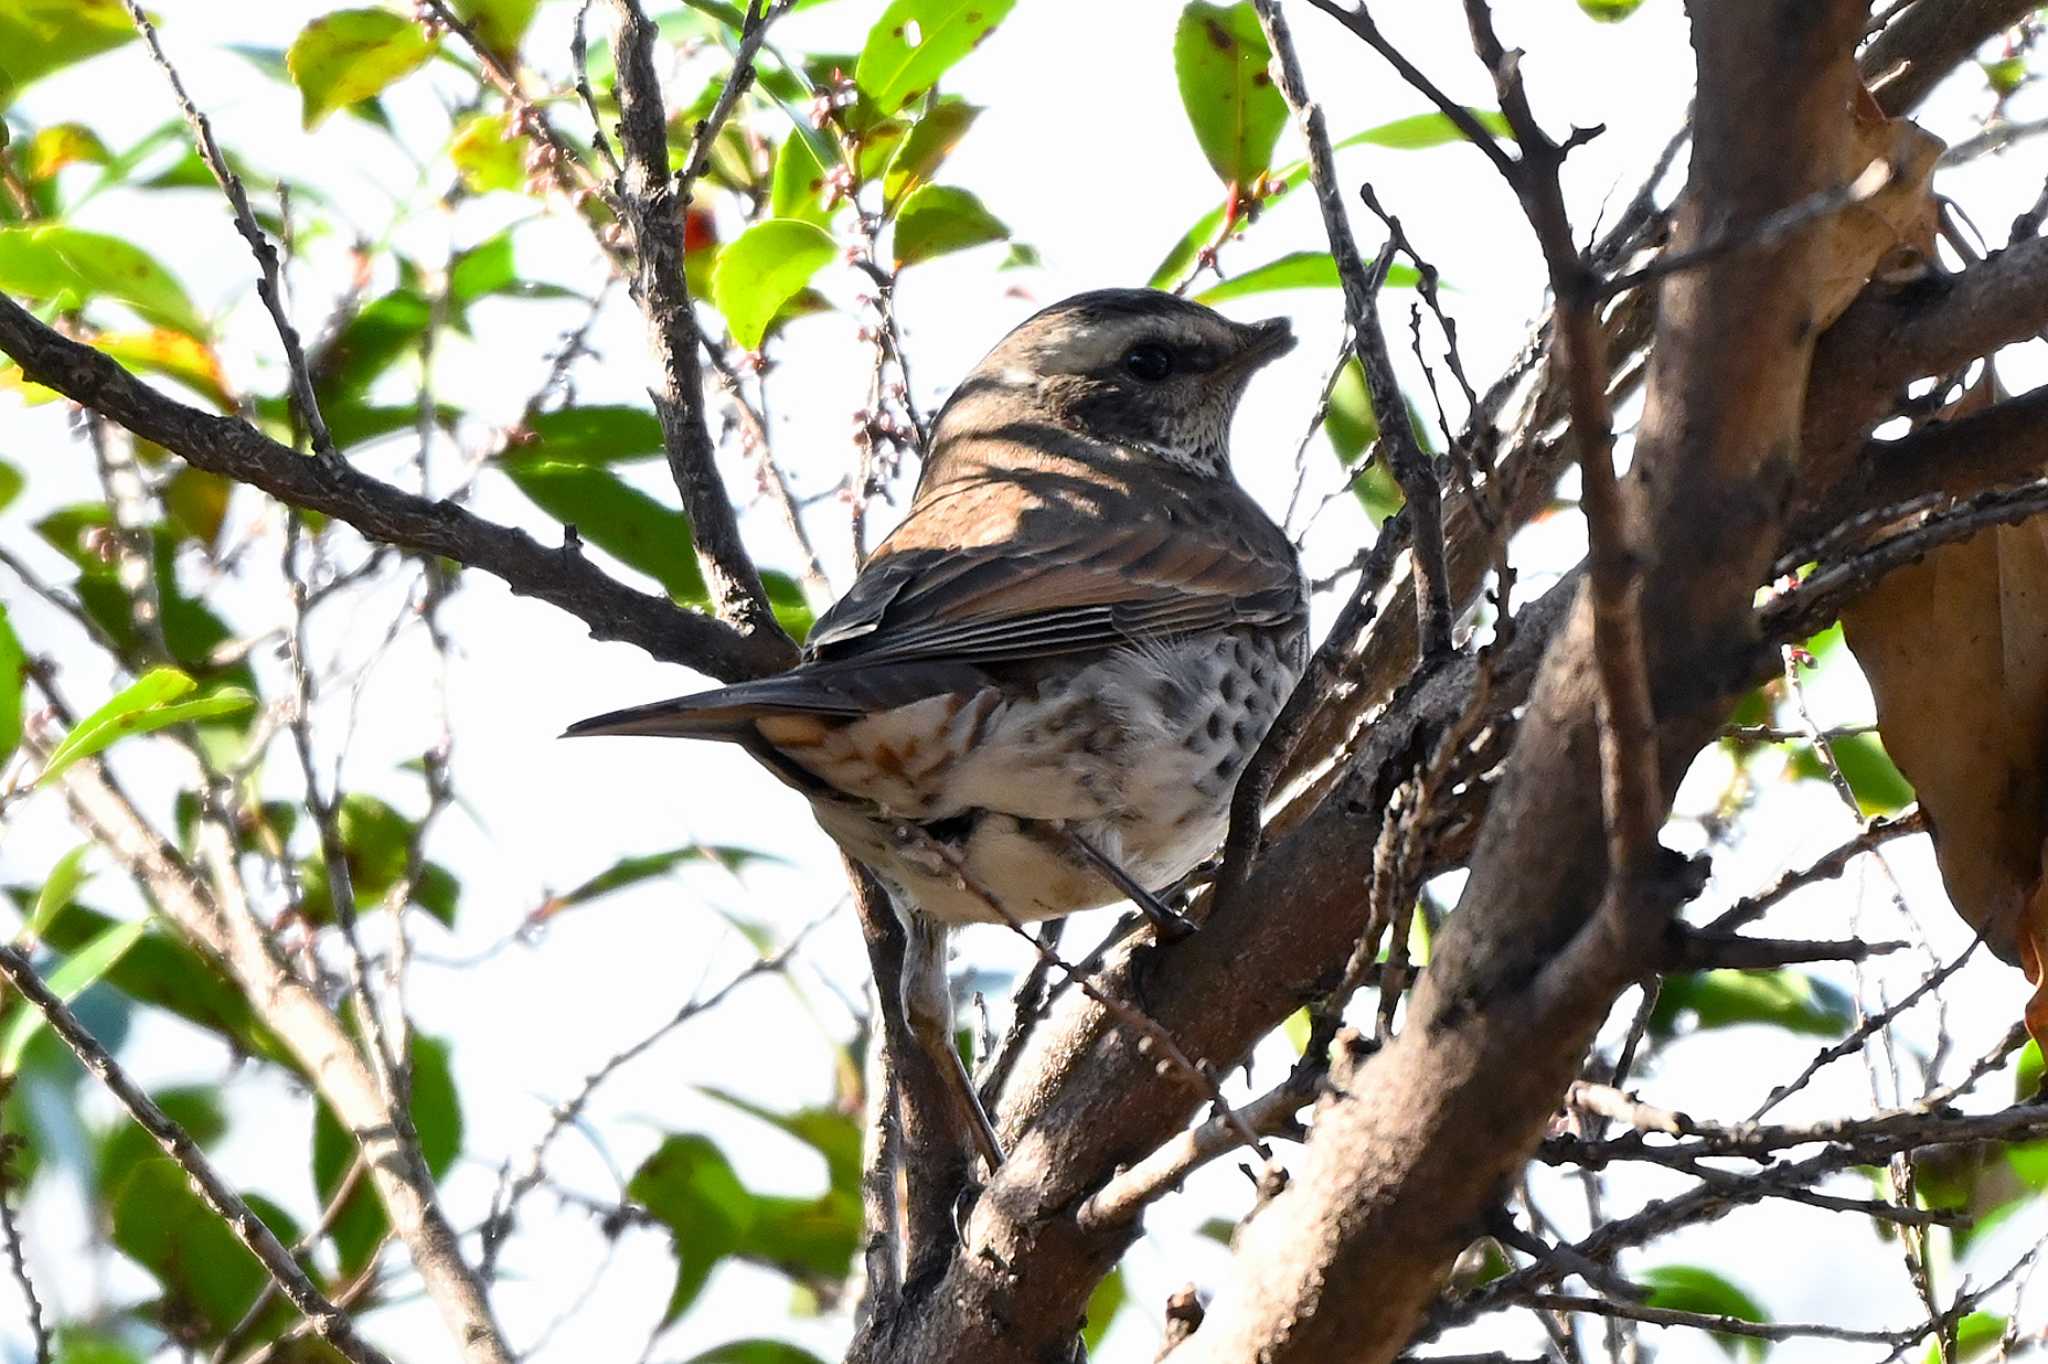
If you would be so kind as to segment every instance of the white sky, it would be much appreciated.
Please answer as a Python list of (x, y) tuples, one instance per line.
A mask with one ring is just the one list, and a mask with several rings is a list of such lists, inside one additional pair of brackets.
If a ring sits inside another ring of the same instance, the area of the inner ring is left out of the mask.
[[(481, 1217), (501, 1160), (520, 1161), (558, 1101), (596, 1064), (751, 957), (714, 912), (737, 912), (787, 936), (841, 894), (833, 852), (797, 798), (731, 750), (654, 741), (556, 742), (566, 720), (699, 685), (627, 646), (590, 642), (577, 622), (474, 573), (445, 616), (462, 649), (449, 679), (459, 785), (481, 819), (448, 818), (431, 851), (464, 878), (464, 917), (454, 937), (422, 929), (422, 956), (460, 959), (501, 940), (539, 900), (626, 856), (701, 840), (773, 848), (795, 864), (731, 879), (704, 872), (627, 893), (557, 922), (537, 951), (516, 946), (467, 971), (418, 964), (409, 1001), (423, 1031), (453, 1038), (467, 1126), (466, 1155), (445, 1190), (458, 1226)], [(1036, 306), (1082, 288), (1141, 283), (1170, 244), (1216, 200), (1216, 185), (1182, 117), (1171, 64), (1171, 0), (1027, 0), (945, 84), (989, 109), (945, 170), (1044, 253), (1044, 271), (993, 274), (999, 247), (914, 269), (899, 294), (921, 402), (930, 408), (991, 343)], [(848, 1031), (830, 988), (857, 993), (865, 974), (856, 931), (844, 914), (814, 937), (799, 974), (808, 1006), (775, 981), (752, 983), (601, 1090), (588, 1131), (560, 1142), (550, 1169), (562, 1182), (605, 1199), (668, 1130), (713, 1132), (753, 1189), (799, 1193), (819, 1188), (823, 1170), (808, 1152), (692, 1092), (716, 1085), (782, 1108), (830, 1099), (830, 1039)], [(1496, 7), (1504, 38), (1525, 48), (1534, 103), (1551, 128), (1604, 121), (1609, 132), (1572, 156), (1567, 180), (1582, 237), (1610, 194), (1617, 208), (1685, 114), (1691, 57), (1678, 0), (1649, 0), (1630, 23), (1596, 27), (1567, 0), (1511, 0)], [(341, 118), (303, 134), (294, 93), (259, 80), (218, 42), (282, 45), (324, 5), (161, 0), (161, 32), (195, 95), (253, 167), (323, 187), (363, 230), (380, 233), (390, 204), (446, 182), (445, 164), (415, 168), (379, 135)], [(1345, 152), (1346, 180), (1369, 179), (1446, 276), (1474, 380), (1495, 374), (1540, 306), (1538, 259), (1512, 198), (1469, 149)], [(627, 1234), (606, 1269), (592, 1223), (533, 1196), (496, 1302), (522, 1347), (603, 1277), (537, 1359), (634, 1358), (666, 1297), (673, 1264), (656, 1236)], [(1630, 1258), (1630, 1267), (1685, 1261), (1722, 1266), (1783, 1319), (1898, 1323), (1911, 1307), (1896, 1253), (1837, 1217), (1775, 1209), (1743, 1214)], [(775, 443), (806, 491), (838, 479), (867, 371), (849, 319), (827, 317), (791, 329), (778, 382)], [(1293, 486), (1293, 451), (1338, 339), (1338, 296), (1319, 290), (1246, 301), (1236, 315), (1291, 314), (1305, 344), (1256, 384), (1237, 430), (1238, 474), (1276, 512)], [(1226, 1254), (1192, 1228), (1248, 1206), (1247, 1185), (1227, 1160), (1157, 1212), (1126, 1264), (1134, 1298), (1101, 1357), (1149, 1361), (1165, 1294), (1227, 1274)], [(470, 447), (517, 413), (578, 305), (483, 304), (474, 341), (444, 345), (436, 387), (471, 410)], [(173, 268), (207, 312), (246, 301), (251, 264), (213, 196), (191, 193), (175, 206), (105, 195), (79, 221), (137, 237)], [(347, 778), (417, 809), (414, 785), (391, 769), (433, 739), (439, 710), (423, 638), (415, 632), (378, 668), (365, 694)], [(1745, 1029), (1681, 1043), (1648, 1092), (1704, 1115), (1737, 1117), (1810, 1051), (1810, 1040)], [(67, 440), (61, 410), (0, 404), (0, 456), (31, 472), (27, 495), (0, 519), (0, 537), (55, 578), (63, 565), (27, 528), (53, 505), (97, 496), (88, 454)], [(310, 1108), (280, 1086), (227, 1075), (239, 1105), (220, 1167), (309, 1220), (317, 1212), (300, 1162)], [(1310, 83), (1338, 136), (1424, 108), (1367, 50), (1304, 4), (1289, 7)], [(654, 1355), (674, 1360), (740, 1335), (772, 1332), (834, 1357), (840, 1321), (793, 1318), (783, 1279), (731, 1265)], [(21, 108), (39, 122), (92, 109), (94, 125), (117, 147), (174, 112), (160, 75), (132, 48), (35, 87)], [(1853, 827), (1823, 789), (1768, 786), (1744, 854), (1723, 864), (1723, 900), (1839, 842)], [(103, 1284), (76, 1271), (84, 1230), (47, 1196), (33, 1205), (37, 1281), (63, 1317), (146, 1290), (147, 1278), (125, 1270)], [(1492, 105), (1454, 5), (1380, 5), (1388, 32), (1457, 98)], [(2040, 143), (1944, 181), (1995, 240), (2042, 183)], [(429, 264), (531, 211), (502, 196), (403, 222), (394, 240)], [(0, 579), (25, 641), (66, 661), (65, 687), (91, 705), (115, 684), (63, 620)], [(223, 1049), (178, 1024), (150, 1022), (125, 1057), (150, 1082), (223, 1078)], [(597, 335), (605, 363), (582, 370), (583, 401), (637, 401), (648, 376), (636, 318), (615, 306)], [(47, 798), (31, 803), (0, 850), (0, 882), (37, 882), (76, 837)], [(1997, 1037), (2025, 997), (2016, 972), (1977, 970), (1951, 1021), (1966, 1056)], [(534, 219), (516, 237), (525, 269), (587, 289), (597, 277), (588, 241), (573, 223)], [(879, 4), (842, 0), (791, 17), (777, 36), (791, 50), (856, 47)], [(1232, 272), (1323, 241), (1305, 193), (1225, 253)], [(276, 389), (275, 341), (253, 307), (238, 308), (223, 347), (244, 387)], [(422, 1364), (455, 1357), (431, 1313), (415, 1303), (376, 1316), (372, 1333)], [(443, 69), (405, 82), (388, 97), (400, 127), (438, 127), (461, 77)], [(1788, 932), (1846, 931), (1850, 905), (1866, 899), (1884, 937), (1887, 893), (1858, 874), (1848, 896), (1808, 896)], [(1943, 956), (1964, 943), (1917, 846), (1894, 859)], [(295, 301), (300, 327), (316, 331), (342, 274), (333, 240), (311, 245)], [(388, 601), (315, 635), (323, 658), (358, 659), (390, 618)], [(1854, 1061), (1785, 1112), (1855, 1111), (1870, 1099)], [(1988, 100), (1967, 76), (1932, 106), (1930, 126), (1958, 141)], [(1346, 498), (1319, 525), (1311, 567), (1347, 557), (1363, 523)], [(1825, 724), (1867, 717), (1861, 680), (1842, 669), (1814, 691)], [(546, 532), (547, 523), (501, 480), (485, 475), (475, 509)], [(224, 582), (207, 589), (251, 621), (283, 618), (271, 587)], [(1023, 960), (996, 929), (967, 933), (962, 960), (1000, 974)], [(565, 66), (567, 9), (551, 5), (527, 45), (550, 71)], [(120, 757), (161, 806), (180, 770), (157, 752)], [(842, 516), (824, 505), (812, 517), (837, 583), (847, 580)], [(793, 565), (776, 519), (752, 513), (746, 526), (768, 564)], [(0, 1353), (24, 1350), (11, 1283), (0, 1283)], [(1657, 1341), (1670, 1361), (1719, 1358), (1711, 1343), (1676, 1331)], [(1779, 1359), (1859, 1359), (1864, 1351), (1807, 1342), (1780, 1347)], [(1567, 563), (1576, 531), (1568, 522), (1543, 533), (1542, 559)], [(1311, 501), (1338, 483), (1327, 455), (1312, 451)], [(2007, 1229), (1973, 1268), (2000, 1268), (2018, 1232)], [(848, 269), (818, 282), (843, 299), (863, 283)], [(97, 901), (132, 903), (103, 866)], [(1068, 937), (1085, 944), (1109, 919), (1096, 914)], [(1709, 799), (1720, 777), (1703, 772), (1688, 796)], [(1573, 1221), (1576, 1193), (1549, 1200)], [(661, 491), (659, 463), (636, 474)], [(2030, 91), (2013, 112), (2039, 116)], [(674, 92), (694, 93), (701, 65)]]

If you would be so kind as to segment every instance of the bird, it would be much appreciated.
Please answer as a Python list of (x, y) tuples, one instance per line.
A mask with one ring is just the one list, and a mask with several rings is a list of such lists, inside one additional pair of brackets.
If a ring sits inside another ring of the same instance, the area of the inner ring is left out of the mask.
[(947, 930), (975, 922), (1023, 924), (1130, 899), (1168, 936), (1191, 929), (1161, 898), (1218, 849), (1236, 784), (1307, 663), (1307, 589), (1292, 541), (1233, 479), (1229, 456), (1231, 422), (1252, 374), (1295, 344), (1285, 318), (1242, 324), (1194, 301), (1152, 289), (1097, 289), (1050, 304), (1014, 328), (968, 373), (937, 413), (908, 512), (867, 559), (848, 591), (814, 623), (798, 666), (779, 675), (599, 715), (568, 726), (568, 735), (670, 736), (734, 742), (809, 801), (822, 829), (881, 882), (907, 932), (901, 1003), (917, 1043), (946, 1071), (982, 1157), (996, 1167), (1002, 1148), (952, 1041), (953, 1008), (946, 979)]

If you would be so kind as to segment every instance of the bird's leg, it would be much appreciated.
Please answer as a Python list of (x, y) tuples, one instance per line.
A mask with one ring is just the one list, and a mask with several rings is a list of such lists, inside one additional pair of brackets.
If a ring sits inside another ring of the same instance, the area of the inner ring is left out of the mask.
[(911, 910), (901, 912), (906, 937), (901, 984), (901, 1002), (906, 1020), (920, 1047), (949, 1081), (980, 1154), (993, 1172), (1005, 1159), (996, 1131), (979, 1098), (952, 1036), (953, 1010), (947, 975), (947, 927), (924, 913)]
[(1178, 941), (1196, 932), (1197, 925), (1137, 882), (1126, 870), (1071, 827), (1055, 826), (1088, 862), (1120, 891), (1151, 921), (1163, 941)]

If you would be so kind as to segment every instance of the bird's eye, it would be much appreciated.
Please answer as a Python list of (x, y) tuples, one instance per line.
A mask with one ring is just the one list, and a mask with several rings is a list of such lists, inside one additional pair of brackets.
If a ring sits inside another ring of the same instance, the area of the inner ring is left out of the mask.
[(1144, 342), (1132, 347), (1124, 357), (1124, 366), (1131, 375), (1145, 382), (1158, 382), (1168, 377), (1173, 368), (1173, 355), (1165, 345), (1155, 342)]

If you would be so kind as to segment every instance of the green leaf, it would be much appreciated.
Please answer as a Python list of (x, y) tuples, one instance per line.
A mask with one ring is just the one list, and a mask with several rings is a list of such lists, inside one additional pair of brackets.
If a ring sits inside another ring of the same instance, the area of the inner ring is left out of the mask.
[(2016, 1064), (2014, 1102), (2029, 1102), (2035, 1100), (2041, 1093), (2044, 1068), (2043, 1057), (2039, 1042), (2030, 1039), (2023, 1048)]
[(793, 1344), (765, 1338), (751, 1338), (728, 1343), (692, 1357), (686, 1364), (823, 1364), (819, 1357)]
[(1613, 23), (1626, 19), (1640, 7), (1642, 0), (1577, 0), (1583, 13), (1598, 22)]
[(895, 149), (887, 165), (884, 177), (885, 216), (910, 193), (926, 183), (984, 110), (953, 95), (938, 100), (917, 122)]
[[(113, 1197), (112, 1242), (126, 1255), (149, 1271), (159, 1282), (164, 1292), (154, 1311), (162, 1321), (179, 1323), (181, 1340), (215, 1342), (224, 1336), (249, 1308), (268, 1279), (263, 1267), (190, 1187), (184, 1171), (169, 1157), (155, 1157), (136, 1164)], [(251, 1195), (244, 1200), (280, 1241), (288, 1245), (298, 1239), (298, 1230), (287, 1215), (264, 1199)]]
[(1983, 1357), (1999, 1344), (2007, 1329), (2007, 1318), (2001, 1315), (1976, 1310), (1964, 1316), (1956, 1325), (1955, 1352), (1944, 1361), (1941, 1346), (1937, 1343), (1930, 1343), (1926, 1358), (1929, 1364), (1952, 1364)]
[[(1675, 1265), (1651, 1268), (1636, 1277), (1652, 1291), (1645, 1305), (1659, 1308), (1728, 1317), (1755, 1323), (1767, 1323), (1772, 1319), (1753, 1298), (1724, 1277), (1711, 1270), (1695, 1266)], [(1770, 1342), (1752, 1337), (1715, 1333), (1715, 1339), (1728, 1354), (1746, 1353), (1751, 1360), (1760, 1360), (1769, 1350)]]
[[(1440, 112), (1404, 117), (1355, 134), (1335, 144), (1334, 149), (1371, 145), (1403, 150), (1422, 150), (1464, 140), (1453, 121)], [(1210, 211), (1194, 224), (1170, 250), (1148, 280), (1149, 287), (1170, 288), (1189, 272), (1201, 251), (1216, 241), (1228, 206), (1227, 202)], [(1258, 202), (1261, 214), (1310, 179), (1307, 160), (1293, 162), (1269, 178), (1270, 192)], [(1504, 117), (1495, 111), (1467, 109), (1481, 125), (1503, 137), (1510, 135)]]
[[(354, 791), (344, 797), (336, 818), (357, 909), (365, 912), (378, 904), (406, 876), (419, 830), (418, 824), (375, 796)], [(412, 901), (452, 928), (459, 888), (451, 874), (433, 862), (424, 862), (411, 889)], [(298, 910), (314, 923), (332, 923), (335, 910), (330, 876), (324, 858), (309, 858), (301, 867), (302, 900)]]
[(539, 0), (455, 0), (454, 10), (469, 25), (486, 47), (501, 57), (514, 56), (538, 8)]
[(1355, 356), (1347, 360), (1333, 387), (1325, 420), (1325, 430), (1341, 463), (1348, 467), (1363, 454), (1378, 437), (1379, 431), (1377, 420), (1371, 404), (1369, 387), (1360, 363)]
[(447, 279), (447, 297), (453, 308), (456, 325), (467, 326), (467, 306), (487, 297), (506, 296), (525, 298), (566, 298), (581, 297), (573, 291), (554, 284), (520, 278), (512, 234), (508, 228), (456, 254), (450, 263)]
[[(1213, 304), (1262, 293), (1295, 288), (1341, 288), (1341, 281), (1333, 258), (1329, 252), (1298, 251), (1221, 281), (1195, 296), (1196, 301)], [(1413, 267), (1396, 264), (1389, 267), (1386, 282), (1389, 287), (1412, 288), (1419, 283), (1420, 275)], [(1373, 263), (1367, 260), (1366, 266), (1369, 271)]]
[(941, 75), (972, 51), (1010, 12), (1016, 0), (893, 0), (868, 34), (854, 72), (856, 83), (884, 115), (893, 114), (930, 90)]
[(63, 122), (39, 129), (28, 145), (24, 159), (28, 177), (32, 180), (46, 180), (69, 165), (84, 163), (105, 165), (113, 158), (96, 132), (81, 123)]
[[(103, 1196), (114, 1191), (137, 1165), (161, 1155), (161, 1148), (148, 1132), (123, 1115), (101, 1136), (94, 1157), (94, 1181)], [(212, 1145), (225, 1133), (227, 1123), (217, 1084), (164, 1089), (151, 1095), (151, 1099), (203, 1149)]]
[[(411, 1048), (412, 1073), (411, 1116), (429, 1172), (438, 1177), (448, 1169), (461, 1149), (463, 1126), (459, 1097), (451, 1072), (448, 1043), (432, 1037), (417, 1036)], [(371, 1180), (360, 1178), (332, 1222), (330, 1233), (342, 1274), (352, 1276), (366, 1267), (383, 1238), (388, 1222)], [(359, 1145), (323, 1103), (317, 1110), (312, 1145), (312, 1164), (316, 1191), (323, 1207), (331, 1204), (358, 1153)]]
[(164, 508), (172, 524), (211, 550), (217, 546), (235, 484), (226, 477), (188, 466), (181, 469), (164, 484), (162, 494)]
[(507, 116), (502, 113), (471, 114), (459, 122), (449, 144), (449, 155), (466, 188), (476, 194), (498, 191), (520, 191), (526, 186), (525, 140), (510, 129)]
[(793, 133), (781, 143), (771, 178), (770, 209), (773, 218), (804, 221), (828, 228), (834, 213), (823, 205), (828, 169), (807, 137)]
[(773, 570), (763, 570), (762, 578), (772, 611), (779, 625), (799, 644), (805, 641), (816, 619), (800, 584), (790, 575)]
[(2001, 99), (2014, 93), (2029, 77), (2025, 56), (2014, 55), (1980, 63), (1992, 92)]
[(807, 285), (815, 274), (839, 253), (833, 238), (816, 224), (792, 219), (771, 219), (754, 225), (720, 251), (712, 275), (711, 300), (726, 319), (736, 340), (748, 350), (758, 349), (776, 315)]
[(677, 1276), (661, 1320), (664, 1325), (677, 1319), (692, 1305), (718, 1262), (736, 1250), (755, 1215), (754, 1201), (721, 1151), (707, 1138), (697, 1135), (670, 1135), (635, 1173), (628, 1186), (627, 1194), (672, 1232), (678, 1259)]
[[(35, 523), (38, 532), (77, 567), (81, 576), (72, 586), (95, 623), (127, 651), (141, 649), (129, 595), (118, 581), (114, 566), (95, 551), (92, 543), (112, 522), (105, 503), (85, 503), (59, 509)], [(234, 636), (225, 623), (201, 602), (185, 593), (177, 580), (176, 557), (180, 538), (175, 527), (166, 523), (152, 528), (155, 533), (154, 575), (163, 633), (173, 658), (188, 674), (253, 688), (256, 679), (245, 660), (220, 667), (212, 661), (218, 648)]]
[[(1424, 150), (1465, 141), (1465, 135), (1451, 118), (1442, 112), (1429, 112), (1402, 117), (1349, 136), (1334, 144), (1333, 150), (1363, 145), (1369, 145), (1398, 150)], [(1484, 128), (1501, 138), (1512, 138), (1512, 132), (1506, 118), (1497, 111), (1469, 107), (1466, 111)]]
[(1091, 1357), (1099, 1350), (1102, 1340), (1116, 1316), (1128, 1300), (1128, 1291), (1121, 1270), (1113, 1270), (1100, 1281), (1090, 1296), (1085, 1312), (1085, 1324), (1081, 1335)]
[[(146, 931), (146, 922), (124, 922), (111, 927), (47, 974), (46, 987), (61, 1000), (71, 1001), (106, 974)], [(27, 1045), (46, 1024), (46, 1017), (38, 1010), (23, 1001), (0, 1031), (0, 1078), (15, 1075)]]
[(24, 703), (28, 663), (26, 652), (12, 627), (6, 605), (0, 602), (0, 764), (4, 764), (16, 751), (24, 732)]
[[(1864, 733), (1832, 739), (1829, 747), (1863, 814), (1870, 816), (1894, 813), (1915, 801), (1915, 790), (1889, 757), (1878, 734)], [(1825, 764), (1811, 744), (1800, 744), (1792, 752), (1788, 770), (1800, 777), (1818, 780), (1830, 780)]]
[(60, 1327), (56, 1334), (55, 1364), (144, 1364), (142, 1358), (112, 1334), (84, 1326), (66, 1325)]
[(88, 878), (84, 866), (86, 857), (92, 852), (94, 845), (87, 843), (74, 848), (61, 857), (47, 876), (38, 894), (34, 909), (17, 938), (17, 942), (42, 940), (50, 926)]
[(38, 781), (48, 783), (75, 762), (96, 755), (123, 737), (156, 731), (171, 725), (238, 713), (253, 706), (256, 698), (239, 688), (227, 687), (197, 699), (182, 700), (198, 688), (192, 678), (177, 668), (153, 669), (86, 717), (54, 748)]
[(989, 213), (976, 196), (964, 189), (927, 184), (912, 192), (901, 205), (893, 238), (893, 252), (897, 269), (960, 250), (1008, 238), (1009, 228)]
[[(338, 449), (344, 451), (401, 432), (416, 431), (420, 413), (418, 404), (382, 405), (345, 400), (329, 405), (323, 402), (322, 410)], [(286, 406), (278, 400), (259, 400), (257, 406), (266, 421), (284, 425)], [(462, 409), (438, 404), (435, 419), (445, 428), (461, 417)]]
[(333, 111), (373, 97), (426, 62), (434, 48), (421, 26), (398, 14), (378, 9), (350, 9), (331, 12), (310, 22), (295, 39), (286, 54), (286, 67), (302, 94), (302, 125), (310, 130)]
[(599, 466), (518, 455), (500, 459), (500, 466), (529, 499), (565, 525), (574, 525), (583, 539), (655, 579), (680, 603), (702, 603), (707, 596), (693, 546), (691, 522), (684, 513), (670, 508)]
[(151, 322), (195, 336), (204, 335), (205, 326), (179, 282), (148, 253), (122, 239), (57, 223), (0, 228), (0, 290), (53, 304), (61, 310), (73, 310), (102, 297), (124, 303)]
[[(1340, 372), (1332, 390), (1323, 428), (1337, 457), (1346, 468), (1352, 468), (1379, 437), (1379, 427), (1361, 364), (1352, 356)], [(1383, 460), (1376, 461), (1361, 474), (1354, 472), (1349, 486), (1375, 525), (1381, 525), (1405, 504), (1405, 496)], [(1429, 447), (1417, 413), (1410, 407), (1410, 423), (1425, 451)]]
[(43, 76), (133, 40), (137, 34), (120, 0), (0, 0), (0, 107), (15, 92)]
[(1282, 1023), (1281, 1030), (1297, 1056), (1304, 1055), (1312, 1036), (1313, 1023), (1307, 1006), (1302, 1006), (1289, 1015)]
[(0, 460), (0, 510), (4, 510), (18, 495), (25, 484), (25, 479), (17, 467)]
[(622, 405), (592, 405), (559, 409), (536, 414), (525, 423), (525, 432), (515, 445), (511, 458), (600, 465), (661, 455), (665, 449), (662, 429), (656, 415), (644, 409)]
[(624, 857), (566, 893), (550, 897), (546, 907), (551, 913), (585, 904), (631, 886), (664, 876), (686, 863), (697, 862), (734, 867), (756, 860), (782, 861), (772, 855), (734, 846), (692, 844), (658, 853)]
[(1232, 194), (1246, 193), (1271, 166), (1272, 153), (1287, 116), (1286, 104), (1267, 71), (1272, 56), (1251, 3), (1221, 6), (1194, 0), (1182, 12), (1175, 34), (1174, 61), (1183, 104), (1205, 157)]
[(374, 299), (351, 318), (338, 335), (311, 358), (315, 384), (322, 411), (347, 399), (360, 399), (373, 382), (404, 354), (416, 349), (433, 319), (433, 307), (426, 297), (414, 289), (401, 287)]
[(1767, 971), (1717, 970), (1666, 977), (1650, 1025), (1656, 1036), (1669, 1036), (1681, 1014), (1692, 1013), (1700, 1030), (1752, 1023), (1780, 1027), (1796, 1033), (1826, 1036), (1845, 1035), (1855, 1023), (1854, 1005), (1840, 988), (1820, 979), (1790, 970)]
[(218, 355), (204, 340), (180, 330), (160, 327), (142, 331), (101, 334), (90, 339), (93, 346), (134, 372), (171, 378), (205, 397), (223, 412), (234, 412), (238, 405), (227, 387), (227, 379)]
[(832, 1187), (857, 1194), (861, 1172), (862, 1126), (852, 1115), (832, 1108), (808, 1108), (784, 1115), (727, 1091), (707, 1087), (701, 1092), (782, 1131), (815, 1150), (824, 1158)]

